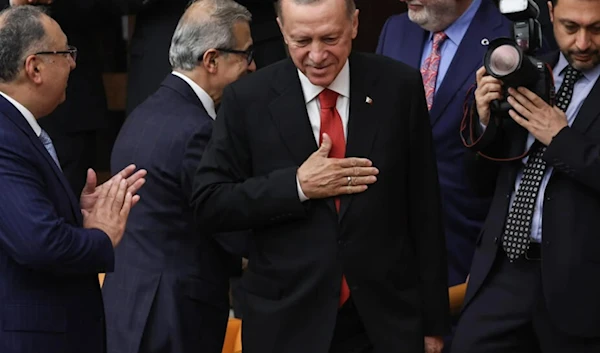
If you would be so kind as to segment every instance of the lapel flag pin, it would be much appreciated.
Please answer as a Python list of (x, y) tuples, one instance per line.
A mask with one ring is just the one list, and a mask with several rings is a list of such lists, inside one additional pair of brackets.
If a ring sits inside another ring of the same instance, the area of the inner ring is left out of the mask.
[(373, 100), (368, 96), (366, 98), (366, 103), (368, 104), (372, 104)]

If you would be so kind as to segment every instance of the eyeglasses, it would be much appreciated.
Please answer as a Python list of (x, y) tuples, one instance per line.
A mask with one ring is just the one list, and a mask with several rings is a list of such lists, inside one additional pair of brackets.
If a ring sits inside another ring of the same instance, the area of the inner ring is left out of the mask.
[(76, 61), (77, 55), (77, 48), (73, 46), (68, 46), (68, 49), (63, 51), (45, 51), (34, 53), (34, 55), (44, 55), (69, 54), (73, 60), (74, 61)]
[[(253, 46), (251, 46), (247, 49), (242, 51), (243, 50), (239, 50), (224, 48), (215, 48), (215, 50), (221, 51), (223, 52), (241, 55), (245, 55), (248, 66), (252, 63), (254, 55), (254, 50)], [(201, 61), (205, 53), (203, 53), (203, 54), (199, 56), (198, 60)]]

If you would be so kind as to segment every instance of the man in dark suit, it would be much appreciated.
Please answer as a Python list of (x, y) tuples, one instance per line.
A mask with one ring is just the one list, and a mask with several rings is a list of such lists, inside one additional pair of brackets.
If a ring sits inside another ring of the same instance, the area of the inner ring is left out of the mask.
[[(135, 24), (131, 45), (130, 67), (128, 77), (127, 100), (127, 114), (129, 114), (159, 87), (162, 80), (171, 70), (167, 55), (172, 35), (180, 17), (183, 13), (190, 0), (129, 0), (121, 3), (121, 8), (123, 12), (136, 15)], [(260, 68), (286, 57), (285, 47), (275, 19), (274, 0), (240, 0), (236, 2), (245, 6), (252, 14), (251, 30), (254, 39), (256, 66)]]
[[(597, 99), (600, 94), (600, 33), (597, 29), (600, 23), (600, 2), (584, 0), (554, 0), (550, 10), (555, 36), (561, 50), (545, 60), (552, 68), (557, 90), (555, 105), (551, 106), (534, 93), (524, 88), (511, 87), (505, 95), (500, 80), (485, 75), (485, 67), (477, 72), (476, 112), (463, 131), (464, 140), (473, 150), (470, 169), (474, 187), (481, 193), (493, 196), (492, 205), (481, 234), (478, 240), (463, 310), (453, 345), (453, 352), (461, 353), (530, 352), (557, 353), (572, 352), (587, 353), (600, 352), (600, 285), (594, 279), (600, 277), (600, 244), (597, 231), (600, 226), (600, 183), (600, 106)], [(506, 118), (490, 112), (490, 101), (506, 97), (511, 108)], [(511, 58), (500, 56), (501, 61)]]
[(446, 256), (439, 209), (439, 192), (423, 86), (418, 71), (385, 57), (351, 52), (352, 40), (358, 32), (358, 13), (352, 0), (322, 0), (310, 1), (284, 0), (279, 3), (278, 20), (292, 59), (270, 66), (226, 87), (213, 134), (195, 177), (193, 202), (197, 221), (210, 232), (253, 228), (254, 233), (248, 268), (241, 281), (247, 298), (243, 321), (243, 348), (245, 353), (272, 352), (424, 352), (439, 352), (448, 327), (448, 302)]
[(0, 190), (3, 200), (0, 204), (0, 335), (0, 353), (103, 353), (105, 344), (102, 299), (98, 281), (98, 273), (113, 270), (113, 249), (121, 240), (130, 208), (140, 197), (134, 194), (144, 181), (144, 171), (130, 175), (135, 167), (128, 167), (104, 185), (96, 187), (94, 170), (88, 170), (88, 183), (79, 203), (60, 168), (58, 158), (49, 135), (37, 124), (37, 119), (53, 111), (65, 98), (65, 91), (70, 71), (75, 68), (74, 50), (69, 48), (66, 37), (56, 22), (33, 6), (18, 6), (0, 12)]
[[(482, 64), (487, 47), (485, 43), (499, 37), (509, 37), (512, 24), (498, 10), (490, 0), (443, 0), (416, 5), (408, 1), (408, 13), (393, 16), (388, 19), (381, 33), (377, 53), (399, 60), (420, 70), (425, 80), (430, 79), (434, 85), (430, 87), (431, 103), (430, 116), (433, 133), (433, 139), (441, 189), (444, 226), (446, 240), (449, 276), (448, 287), (464, 283), (469, 273), (476, 240), (485, 218), (491, 201), (489, 197), (478, 197), (471, 189), (465, 174), (465, 167), (462, 162), (465, 148), (458, 133), (463, 116), (464, 101), (475, 81), (475, 72)], [(438, 71), (432, 76), (428, 71), (430, 60), (437, 55), (439, 59)], [(438, 33), (446, 35), (441, 44), (437, 44)], [(451, 337), (447, 337), (445, 351), (449, 349)]]
[[(77, 68), (70, 76), (67, 91), (68, 99), (47, 116), (40, 119), (39, 124), (46, 131), (52, 139), (61, 163), (61, 167), (75, 194), (80, 194), (86, 181), (87, 169), (96, 165), (97, 148), (97, 135), (98, 131), (107, 127), (107, 107), (105, 93), (102, 78), (102, 62), (96, 32), (99, 26), (99, 18), (98, 14), (101, 9), (108, 8), (104, 1), (96, 0), (56, 1), (46, 0), (10, 0), (11, 6), (32, 4), (37, 5), (43, 5), (48, 9), (48, 13), (56, 20), (69, 38), (69, 43), (78, 49)], [(0, 0), (0, 8), (9, 6), (9, 0)], [(108, 12), (103, 12), (104, 17)]]
[(103, 287), (107, 321), (108, 353), (148, 353), (159, 352), (194, 353), (221, 353), (229, 312), (229, 275), (242, 273), (242, 257), (228, 254), (224, 249), (242, 253), (245, 234), (228, 234), (226, 248), (203, 233), (207, 231), (202, 224), (195, 224), (190, 203), (194, 174), (211, 135), (216, 104), (220, 102), (223, 88), (244, 74), (255, 70), (251, 49), (252, 43), (249, 26), (250, 14), (244, 7), (230, 0), (204, 0), (195, 2), (186, 10), (175, 31), (169, 55), (174, 71), (166, 77), (159, 89), (135, 110), (122, 127), (113, 149), (111, 168), (117, 170), (131, 163), (142, 166), (150, 172), (139, 204), (130, 216), (123, 244), (116, 251), (115, 272), (106, 276)]
[[(483, 43), (499, 37), (510, 37), (511, 23), (501, 14), (490, 0), (442, 0), (432, 4), (414, 5), (408, 1), (408, 13), (392, 16), (385, 24), (380, 37), (377, 52), (401, 61), (422, 71), (423, 77), (427, 78), (428, 57), (437, 53), (439, 57), (439, 68), (431, 89), (431, 104), (430, 114), (441, 189), (443, 214), (449, 265), (449, 286), (465, 282), (470, 269), (476, 239), (487, 213), (490, 198), (475, 195), (466, 179), (464, 166), (461, 162), (466, 149), (458, 133), (463, 115), (463, 104), (468, 93), (475, 81), (475, 72), (482, 65), (487, 46)], [(438, 33), (443, 33), (447, 37), (436, 47), (438, 51), (432, 50)]]

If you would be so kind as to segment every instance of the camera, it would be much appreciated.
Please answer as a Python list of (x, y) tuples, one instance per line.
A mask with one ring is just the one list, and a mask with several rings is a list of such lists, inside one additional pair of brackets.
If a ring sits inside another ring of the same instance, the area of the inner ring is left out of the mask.
[(512, 107), (506, 100), (508, 87), (526, 87), (548, 103), (553, 105), (554, 95), (553, 75), (548, 65), (532, 56), (541, 48), (542, 42), (541, 26), (537, 19), (539, 15), (539, 8), (533, 0), (499, 0), (499, 11), (513, 22), (512, 34), (513, 38), (499, 38), (490, 42), (483, 61), (487, 73), (503, 82), (503, 99), (493, 101), (490, 107), (492, 114), (499, 117), (509, 118), (508, 112)]

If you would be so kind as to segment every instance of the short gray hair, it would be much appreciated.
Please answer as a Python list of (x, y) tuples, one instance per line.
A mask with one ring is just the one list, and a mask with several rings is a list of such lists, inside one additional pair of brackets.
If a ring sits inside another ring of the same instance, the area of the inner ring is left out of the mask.
[[(345, 0), (347, 16), (351, 19), (354, 14), (356, 10), (356, 5), (354, 0)], [(308, 5), (324, 1), (325, 0), (287, 0), (299, 5)], [(277, 16), (281, 19), (279, 20), (283, 22), (282, 12), (281, 8), (281, 4), (283, 0), (277, 0), (275, 5)]]
[[(241, 21), (250, 22), (252, 17), (249, 11), (243, 6), (231, 0), (197, 0), (192, 2), (180, 20), (174, 33), (171, 44), (169, 55), (169, 60), (173, 69), (192, 70), (196, 67), (199, 58), (209, 49), (220, 48), (232, 49), (237, 45), (233, 30), (234, 24)], [(190, 15), (190, 9), (196, 6), (203, 6), (207, 12), (199, 16)]]
[(45, 43), (46, 33), (41, 20), (45, 13), (44, 11), (37, 7), (29, 5), (10, 7), (0, 12), (0, 82), (11, 82), (16, 78), (23, 65), (25, 59), (35, 51), (40, 51)]

